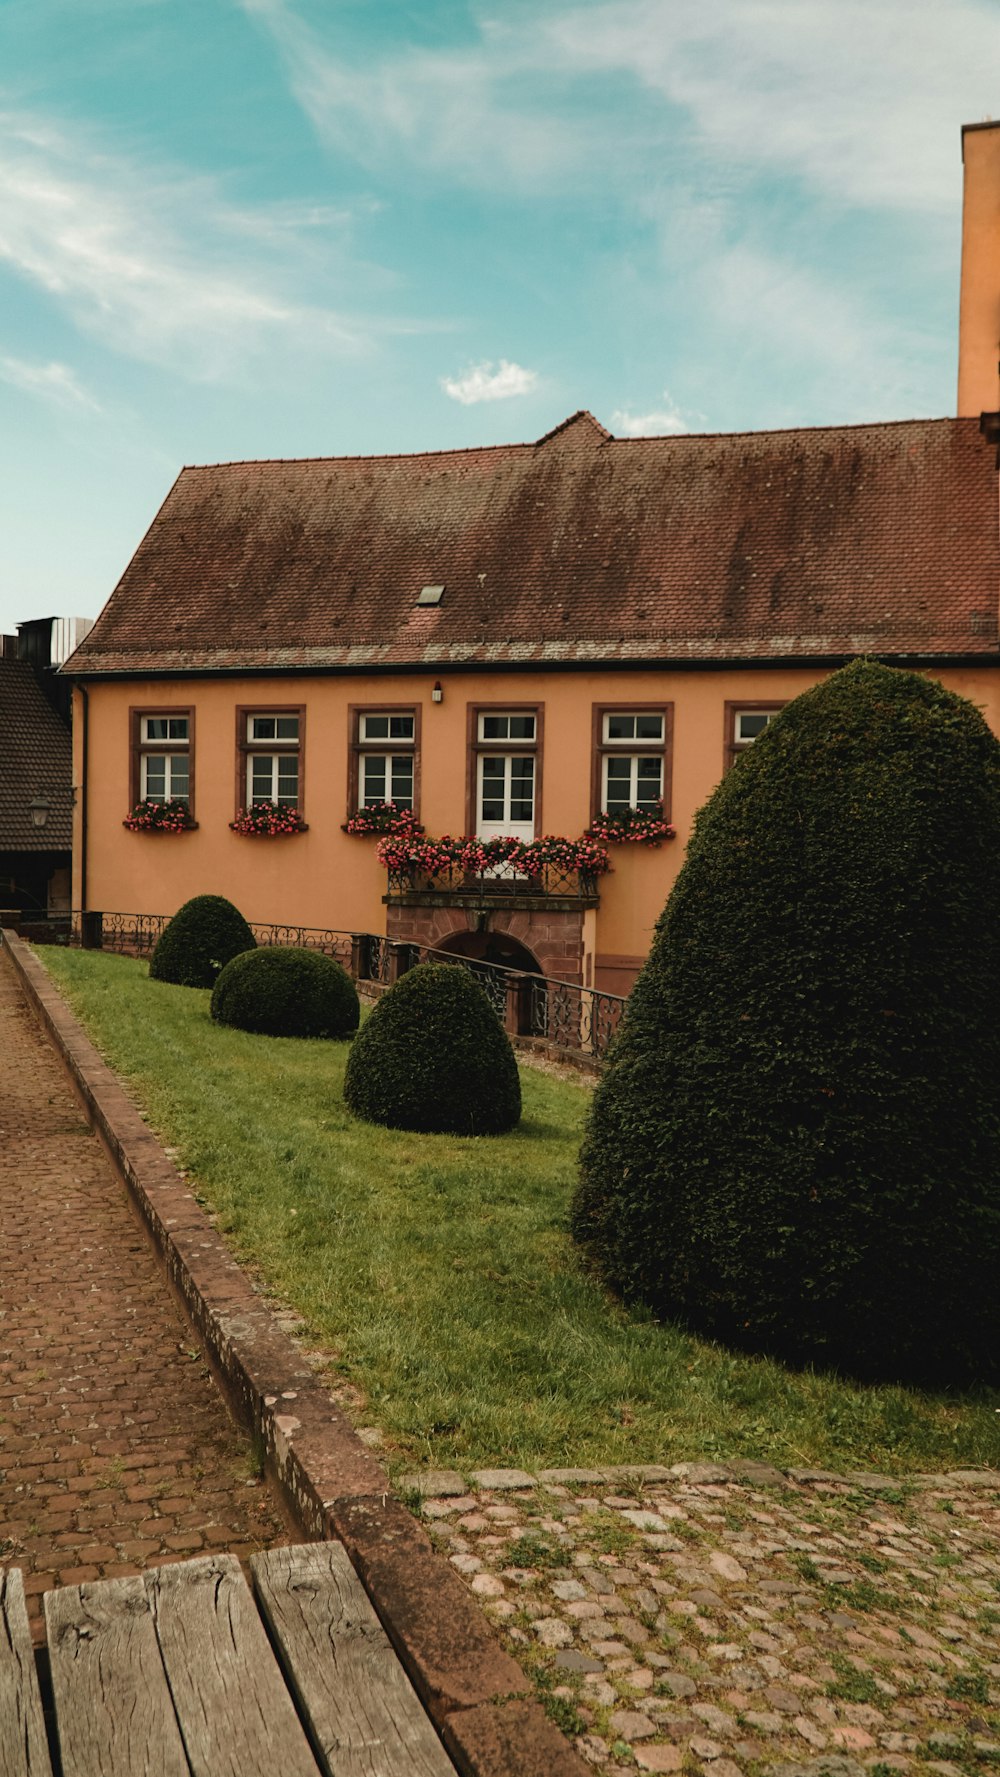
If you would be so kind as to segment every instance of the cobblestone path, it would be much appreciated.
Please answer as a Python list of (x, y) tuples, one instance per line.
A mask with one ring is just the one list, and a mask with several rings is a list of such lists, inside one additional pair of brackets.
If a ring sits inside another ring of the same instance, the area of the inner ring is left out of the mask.
[(476, 1471), (471, 1492), (458, 1475), (410, 1476), (404, 1484), (425, 1491), (420, 1508), (428, 1528), (535, 1681), (547, 1706), (597, 1773), (680, 1772), (696, 1777), (857, 1777), (932, 1772), (938, 1777), (963, 1777), (1000, 1769), (1000, 1476), (986, 1471), (908, 1478), (827, 1475), (814, 1471), (680, 1464), (673, 1468), (595, 1471)]
[(41, 1635), (41, 1594), (52, 1587), (129, 1573), (206, 1550), (228, 1549), (239, 1556), (290, 1540), (266, 1487), (254, 1476), (250, 1448), (235, 1428), (157, 1269), (150, 1246), (96, 1137), (90, 1133), (59, 1064), (22, 999), (9, 964), (0, 954), (0, 1490), (0, 1563), (23, 1568), (34, 1635)]

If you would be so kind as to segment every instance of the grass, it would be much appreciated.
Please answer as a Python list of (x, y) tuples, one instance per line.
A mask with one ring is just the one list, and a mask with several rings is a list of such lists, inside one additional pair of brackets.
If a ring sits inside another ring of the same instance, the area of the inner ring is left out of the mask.
[(127, 958), (52, 948), (41, 954), (46, 965), (171, 1149), (242, 1263), (303, 1318), (310, 1342), (331, 1352), (331, 1368), (364, 1398), (363, 1418), (378, 1424), (389, 1439), (391, 1459), (465, 1469), (501, 1462), (532, 1467), (751, 1456), (780, 1465), (908, 1471), (1000, 1464), (1000, 1397), (931, 1396), (895, 1387), (871, 1388), (730, 1353), (612, 1302), (582, 1266), (565, 1224), (588, 1095), (582, 1085), (523, 1069), (524, 1117), (518, 1129), (499, 1139), (422, 1136), (363, 1125), (347, 1112), (340, 1092), (348, 1045), (258, 1037), (212, 1025), (206, 993), (150, 981), (144, 964)]

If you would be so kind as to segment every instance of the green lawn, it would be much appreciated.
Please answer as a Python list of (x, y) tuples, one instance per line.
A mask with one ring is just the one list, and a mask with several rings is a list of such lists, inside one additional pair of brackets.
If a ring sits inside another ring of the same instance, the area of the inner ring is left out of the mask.
[(523, 1068), (524, 1116), (518, 1130), (500, 1139), (420, 1136), (365, 1126), (347, 1113), (340, 1090), (348, 1045), (254, 1037), (212, 1025), (206, 993), (151, 982), (144, 963), (95, 953), (46, 949), (38, 954), (184, 1167), (242, 1262), (306, 1320), (311, 1342), (331, 1353), (331, 1369), (361, 1393), (360, 1421), (383, 1427), (393, 1460), (468, 1468), (497, 1463), (536, 1466), (751, 1456), (786, 1466), (865, 1467), (894, 1472), (1000, 1464), (1000, 1396), (940, 1398), (896, 1388), (871, 1389), (740, 1357), (619, 1308), (586, 1274), (566, 1230), (567, 1208), (588, 1095), (585, 1087)]

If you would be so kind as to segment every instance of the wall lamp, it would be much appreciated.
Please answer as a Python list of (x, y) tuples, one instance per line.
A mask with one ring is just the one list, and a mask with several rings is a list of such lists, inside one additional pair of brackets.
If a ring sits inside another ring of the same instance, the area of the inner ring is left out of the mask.
[(432, 689), (431, 697), (433, 703), (438, 704), (443, 703), (443, 688), (440, 681), (436, 681)]
[(47, 824), (51, 808), (51, 802), (43, 795), (38, 795), (29, 803), (29, 813), (33, 829), (42, 830)]

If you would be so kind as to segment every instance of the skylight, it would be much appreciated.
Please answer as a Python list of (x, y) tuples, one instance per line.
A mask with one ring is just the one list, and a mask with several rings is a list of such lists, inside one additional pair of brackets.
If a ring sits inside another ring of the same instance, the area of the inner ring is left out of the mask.
[(416, 602), (418, 606), (435, 606), (441, 603), (445, 589), (444, 585), (425, 585), (421, 590)]

